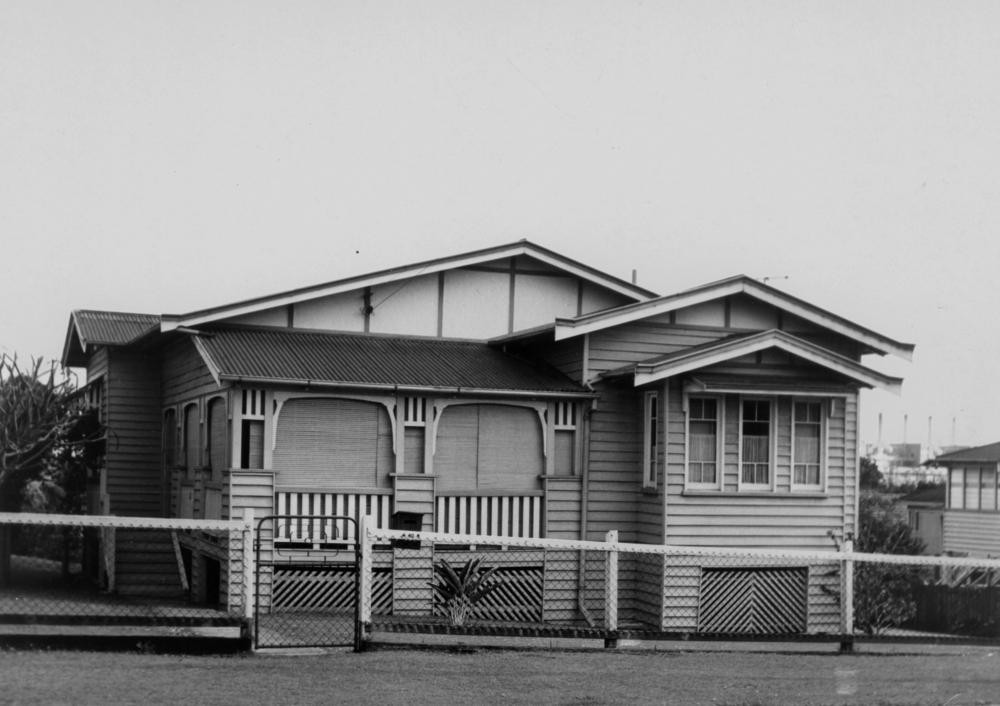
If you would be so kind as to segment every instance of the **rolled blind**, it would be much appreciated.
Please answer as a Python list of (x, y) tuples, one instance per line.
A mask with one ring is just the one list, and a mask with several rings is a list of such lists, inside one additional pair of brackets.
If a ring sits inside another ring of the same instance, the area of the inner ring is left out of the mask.
[(210, 403), (208, 409), (208, 415), (209, 421), (208, 425), (209, 459), (213, 480), (221, 480), (221, 474), (227, 463), (227, 428), (226, 409), (224, 400), (220, 398), (213, 398)]
[(278, 418), (277, 435), (273, 458), (274, 469), (278, 472), (277, 482), (282, 485), (322, 488), (358, 488), (387, 487), (393, 463), (391, 425), (385, 409), (379, 405), (361, 400), (325, 399), (293, 399), (285, 403)]
[(439, 490), (505, 490), (517, 492), (535, 490), (539, 487), (538, 477), (543, 472), (542, 429), (537, 413), (533, 409), (502, 405), (469, 405), (449, 405), (445, 410), (439, 423), (434, 466)]

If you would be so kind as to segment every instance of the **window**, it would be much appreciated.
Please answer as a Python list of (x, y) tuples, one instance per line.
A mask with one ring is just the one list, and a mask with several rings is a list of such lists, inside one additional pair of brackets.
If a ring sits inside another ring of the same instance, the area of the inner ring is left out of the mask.
[(949, 485), (950, 493), (948, 506), (953, 509), (962, 509), (964, 506), (964, 469), (951, 469), (949, 473), (950, 477), (950, 483)]
[(965, 469), (965, 484), (964, 509), (971, 510), (980, 510), (979, 502), (980, 496), (980, 473), (978, 468), (974, 469)]
[(822, 484), (822, 436), (822, 403), (817, 401), (795, 401), (793, 407), (792, 441), (794, 461), (793, 466), (792, 485), (819, 488)]
[(240, 432), (241, 436), (240, 469), (262, 469), (264, 452), (264, 420), (265, 416), (264, 397), (264, 390), (242, 390), (241, 413), (242, 420)]
[(575, 472), (576, 436), (576, 423), (577, 409), (575, 404), (571, 402), (557, 402), (554, 408), (554, 441), (555, 445), (554, 474), (561, 476), (572, 476)]
[(740, 432), (741, 440), (741, 484), (748, 487), (769, 488), (771, 483), (770, 463), (771, 429), (771, 404), (770, 400), (750, 399), (742, 400)]
[(991, 511), (997, 510), (996, 468), (984, 468), (981, 473), (981, 509)]
[(657, 434), (659, 411), (659, 396), (656, 391), (645, 392), (644, 400), (643, 471), (643, 487), (655, 488), (657, 481), (657, 463), (658, 441)]
[(688, 403), (688, 447), (687, 480), (690, 485), (717, 487), (720, 478), (719, 451), (719, 410), (721, 406), (716, 398), (689, 398)]

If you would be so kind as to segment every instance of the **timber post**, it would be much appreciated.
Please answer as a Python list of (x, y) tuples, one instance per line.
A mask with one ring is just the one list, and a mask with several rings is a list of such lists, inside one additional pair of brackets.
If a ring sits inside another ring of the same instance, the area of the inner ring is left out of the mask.
[(618, 628), (618, 530), (610, 530), (606, 533), (605, 540), (610, 546), (607, 552), (605, 566), (605, 605), (604, 618), (606, 634), (605, 641), (605, 648), (615, 648), (618, 644), (617, 634)]
[[(850, 558), (844, 558), (841, 563), (841, 618), (842, 622), (841, 629), (842, 636), (840, 647), (842, 653), (853, 653), (854, 641), (854, 561)], [(843, 542), (841, 549), (842, 553), (849, 555), (853, 553), (854, 543), (852, 537), (846, 537)]]
[(358, 591), (358, 597), (360, 630), (367, 634), (371, 625), (373, 560), (372, 553), (373, 546), (369, 531), (374, 525), (373, 517), (364, 514), (361, 518), (358, 538), (360, 553)]

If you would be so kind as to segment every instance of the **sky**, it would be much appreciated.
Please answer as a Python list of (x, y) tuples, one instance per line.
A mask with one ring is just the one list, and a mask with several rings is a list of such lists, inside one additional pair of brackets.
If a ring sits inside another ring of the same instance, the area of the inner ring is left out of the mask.
[(525, 238), (585, 263), (665, 294), (742, 272), (917, 348), (912, 362), (872, 357), (865, 364), (905, 379), (902, 396), (867, 391), (862, 398), (861, 440), (875, 443), (882, 414), (884, 442), (987, 443), (1000, 439), (1000, 166), (1000, 4), (993, 2), (792, 2), (475, 0), (239, 2), (3, 0), (0, 17), (0, 352), (59, 358), (71, 309), (178, 313)]

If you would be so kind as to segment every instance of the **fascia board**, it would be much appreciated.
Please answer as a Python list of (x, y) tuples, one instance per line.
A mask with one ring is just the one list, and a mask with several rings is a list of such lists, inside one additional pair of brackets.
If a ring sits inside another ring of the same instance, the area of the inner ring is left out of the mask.
[(739, 293), (743, 293), (786, 312), (863, 344), (878, 352), (894, 354), (908, 361), (912, 360), (914, 346), (894, 341), (842, 318), (748, 279), (741, 278), (667, 297), (662, 300), (629, 305), (607, 312), (578, 318), (560, 318), (556, 320), (555, 337), (557, 341), (673, 311)]
[(744, 292), (762, 301), (822, 327), (864, 344), (877, 351), (893, 354), (908, 361), (912, 361), (913, 345), (899, 343), (821, 309), (808, 305), (795, 299), (757, 285), (749, 280), (745, 285)]
[(285, 385), (317, 390), (364, 390), (402, 394), (428, 394), (529, 399), (594, 399), (599, 395), (591, 392), (512, 390), (502, 390), (467, 387), (444, 387), (425, 385), (399, 385), (388, 383), (368, 383), (315, 380), (307, 379), (247, 376), (229, 374), (221, 374), (220, 379), (227, 382), (266, 385)]
[(529, 243), (517, 243), (508, 246), (405, 267), (379, 273), (354, 277), (323, 285), (196, 312), (176, 317), (164, 317), (161, 321), (161, 331), (166, 332), (178, 327), (195, 326), (213, 321), (255, 313), (262, 310), (286, 306), (314, 299), (343, 293), (365, 287), (377, 286), (405, 279), (479, 264), (506, 257), (526, 255), (599, 285), (632, 298), (642, 298), (640, 287), (631, 288), (613, 279), (598, 276), (592, 271), (539, 250)]
[(75, 311), (71, 313), (62, 353), (61, 361), (64, 366), (73, 367), (68, 365), (72, 341), (74, 334), (80, 343), (81, 350), (86, 354), (86, 345), (79, 327)]
[(654, 300), (625, 306), (619, 309), (575, 319), (569, 318), (556, 318), (555, 341), (562, 340), (611, 327), (671, 312), (678, 309), (703, 303), (743, 291), (740, 282), (731, 282), (718, 287), (708, 288), (671, 296), (659, 301)]
[(208, 369), (210, 374), (218, 387), (221, 387), (221, 372), (219, 367), (212, 357), (210, 353), (201, 338), (197, 335), (191, 335), (190, 338), (196, 350), (199, 354)]
[(659, 365), (637, 366), (634, 381), (635, 386), (643, 385), (770, 348), (776, 348), (855, 380), (870, 387), (878, 387), (897, 395), (901, 392), (902, 380), (879, 373), (840, 356), (809, 345), (788, 340), (785, 336), (771, 335), (702, 354), (670, 361)]

